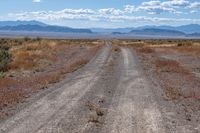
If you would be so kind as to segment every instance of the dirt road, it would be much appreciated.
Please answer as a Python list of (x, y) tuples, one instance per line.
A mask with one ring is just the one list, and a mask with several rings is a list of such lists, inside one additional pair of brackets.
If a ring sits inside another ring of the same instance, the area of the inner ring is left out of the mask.
[(136, 57), (129, 48), (123, 48), (119, 51), (114, 51), (109, 43), (108, 44), (102, 48), (93, 60), (83, 68), (73, 73), (60, 83), (59, 87), (50, 89), (46, 94), (39, 97), (33, 101), (25, 108), (4, 122), (0, 123), (0, 132), (3, 133), (90, 133), (88, 132), (95, 133), (139, 133), (162, 133), (167, 132), (165, 126), (158, 104), (151, 89), (153, 87), (148, 82), (138, 64)]

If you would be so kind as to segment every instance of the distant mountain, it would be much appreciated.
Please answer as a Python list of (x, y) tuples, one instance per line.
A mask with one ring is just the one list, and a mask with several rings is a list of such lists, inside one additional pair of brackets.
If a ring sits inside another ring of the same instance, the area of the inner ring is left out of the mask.
[(0, 27), (8, 26), (12, 26), (25, 25), (36, 25), (43, 26), (47, 26), (47, 24), (37, 21), (33, 20), (34, 21), (0, 21)]
[(151, 28), (146, 28), (148, 29), (135, 30), (131, 30), (133, 31), (129, 32), (129, 34), (142, 35), (150, 35), (155, 36), (153, 35), (160, 36), (185, 36), (186, 34), (182, 32), (174, 30), (159, 29)]
[(200, 37), (200, 33), (191, 33), (193, 34), (188, 34), (187, 37)]
[(183, 32), (187, 34), (198, 33), (200, 33), (200, 25), (196, 24), (188, 24), (190, 25), (176, 26), (166, 26), (168, 25), (158, 26), (150, 25), (138, 27), (128, 28), (119, 28), (111, 29), (107, 28), (109, 29), (101, 28), (96, 28), (90, 29), (94, 32), (105, 33), (127, 33), (133, 30), (137, 30), (150, 29), (156, 29), (171, 30)]
[(125, 34), (127, 33), (117, 32), (112, 32), (113, 35), (120, 35)]
[(45, 25), (46, 26), (40, 25), (33, 25), (27, 24), (29, 25), (22, 25), (12, 26), (8, 26), (0, 27), (0, 31), (27, 31), (31, 32), (29, 31), (34, 32), (55, 32), (70, 33), (91, 33), (93, 32), (89, 29), (77, 29), (66, 27), (57, 26)]
[(200, 33), (200, 25), (196, 24), (188, 24), (190, 25), (185, 25), (174, 27), (176, 26), (172, 27), (174, 26), (144, 26), (136, 28), (136, 29), (140, 29), (153, 28), (158, 29), (173, 30), (180, 31), (188, 34), (195, 33)]
[(196, 24), (192, 24), (188, 25), (185, 25), (176, 27), (175, 29), (186, 33), (200, 33), (200, 25)]
[(131, 35), (129, 34), (136, 35), (141, 35), (160, 36), (179, 36), (196, 37), (200, 37), (200, 25), (196, 24), (192, 24), (179, 26), (167, 26), (169, 25), (158, 26), (150, 25), (138, 27), (118, 28), (99, 28), (83, 29), (79, 29), (67, 27), (50, 25), (38, 21), (32, 20), (34, 21), (0, 21), (0, 32), (3, 33), (4, 31), (9, 32), (7, 31), (26, 32), (43, 32), (72, 33), (98, 33), (106, 35), (111, 34), (109, 35), (114, 35), (118, 36), (123, 35)]
[(136, 28), (92, 28), (92, 30), (91, 28), (92, 32), (101, 33), (116, 33), (114, 32), (119, 33), (127, 33)]

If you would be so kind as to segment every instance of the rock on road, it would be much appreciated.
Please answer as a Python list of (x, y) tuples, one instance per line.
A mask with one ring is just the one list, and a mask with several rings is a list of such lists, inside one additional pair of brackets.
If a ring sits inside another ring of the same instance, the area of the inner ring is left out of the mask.
[(0, 124), (0, 133), (90, 133), (136, 133), (162, 133), (166, 132), (163, 122), (161, 113), (159, 109), (150, 86), (148, 82), (142, 73), (134, 53), (128, 48), (121, 48), (120, 52), (116, 52), (112, 50), (112, 44), (106, 44), (93, 59), (84, 67), (70, 75), (65, 79), (63, 84), (59, 87), (53, 89), (43, 96), (40, 97), (25, 108), (4, 122)]

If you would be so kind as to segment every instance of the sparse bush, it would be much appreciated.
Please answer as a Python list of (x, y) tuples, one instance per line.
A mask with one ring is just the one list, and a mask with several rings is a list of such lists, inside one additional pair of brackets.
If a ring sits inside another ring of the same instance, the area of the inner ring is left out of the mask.
[(0, 71), (6, 71), (8, 69), (7, 66), (10, 61), (10, 58), (11, 56), (7, 50), (4, 50), (0, 49)]
[(38, 42), (42, 40), (40, 37), (37, 37), (33, 40), (36, 41)]
[(0, 44), (0, 50), (3, 50), (8, 51), (9, 50), (9, 46), (8, 45), (4, 45)]
[(174, 60), (163, 59), (159, 59), (155, 61), (155, 64), (158, 70), (161, 70), (161, 72), (168, 72), (175, 73), (188, 74), (189, 72), (181, 66), (180, 67), (180, 63)]
[(5, 73), (0, 71), (0, 79), (5, 77)]
[(182, 41), (177, 44), (178, 47), (185, 46), (192, 46), (192, 42), (187, 42), (189, 41), (185, 42)]
[(154, 53), (154, 50), (151, 48), (146, 47), (139, 49), (139, 52), (148, 54), (153, 53)]
[(25, 38), (24, 36), (24, 41), (26, 41), (26, 42), (31, 40), (31, 38), (30, 38), (26, 36)]

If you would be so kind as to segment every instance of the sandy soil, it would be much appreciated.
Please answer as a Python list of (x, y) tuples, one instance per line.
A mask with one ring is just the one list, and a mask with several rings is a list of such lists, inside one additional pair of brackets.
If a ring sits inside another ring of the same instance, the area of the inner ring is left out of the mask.
[[(138, 57), (145, 74), (151, 83), (155, 86), (153, 90), (155, 97), (158, 101), (162, 116), (165, 122), (166, 131), (170, 133), (173, 132), (189, 133), (193, 133), (200, 132), (200, 128), (199, 124), (200, 118), (200, 104), (199, 99), (200, 93), (200, 79), (196, 70), (198, 68), (200, 61), (199, 55), (196, 54), (194, 55), (190, 53), (177, 50), (174, 48), (165, 48), (162, 47), (158, 48), (136, 48)], [(163, 65), (156, 63), (163, 63)]]
[(182, 117), (176, 114), (175, 103), (164, 99), (162, 93), (162, 86), (154, 83), (149, 75), (145, 74), (146, 73), (141, 66), (140, 55), (130, 48), (126, 47), (116, 48), (108, 42), (87, 65), (68, 76), (56, 85), (33, 98), (31, 103), (10, 118), (0, 124), (0, 132), (3, 133), (95, 133), (134, 133), (170, 133), (175, 132), (188, 133), (192, 133), (200, 131), (197, 122), (189, 123), (182, 121)]
[(58, 54), (53, 55), (56, 60), (53, 64), (46, 67), (43, 67), (42, 70), (37, 71), (33, 69), (29, 70), (17, 71), (13, 74), (13, 72), (6, 72), (10, 75), (12, 74), (12, 76), (8, 76), (5, 77), (0, 79), (0, 119), (1, 121), (5, 119), (13, 114), (20, 109), (22, 105), (23, 107), (28, 100), (34, 95), (43, 90), (47, 89), (53, 85), (54, 84), (62, 80), (68, 73), (72, 72), (86, 64), (95, 55), (99, 48), (99, 46), (80, 46), (78, 45), (69, 47), (67, 44), (57, 48), (61, 49), (63, 49), (56, 53)]

